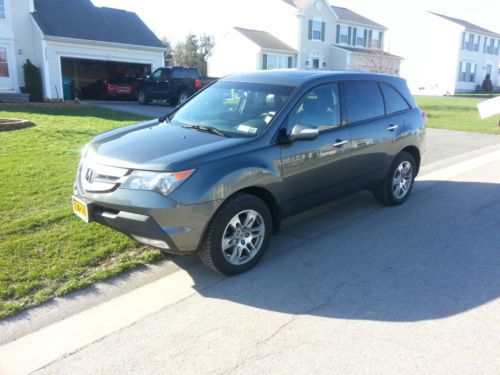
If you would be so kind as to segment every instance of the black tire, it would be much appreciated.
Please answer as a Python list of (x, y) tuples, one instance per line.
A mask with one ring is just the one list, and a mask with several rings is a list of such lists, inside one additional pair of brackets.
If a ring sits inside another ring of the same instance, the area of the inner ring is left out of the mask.
[(181, 91), (183, 92), (180, 92), (177, 102), (177, 106), (178, 106), (184, 103), (189, 97), (186, 91)]
[(137, 99), (139, 103), (139, 104), (143, 105), (147, 105), (149, 102), (147, 94), (145, 90), (139, 90), (138, 94), (137, 95)]
[[(272, 217), (268, 206), (260, 199), (252, 195), (244, 193), (237, 193), (224, 202), (214, 215), (207, 228), (203, 239), (198, 250), (198, 254), (202, 261), (209, 267), (217, 272), (227, 275), (236, 275), (244, 272), (250, 269), (256, 265), (262, 257), (267, 249), (272, 235)], [(247, 210), (253, 210), (257, 212), (263, 220), (265, 231), (262, 243), (257, 253), (245, 263), (236, 265), (230, 262), (223, 253), (222, 244), (224, 233), (230, 222), (237, 214)]]
[[(374, 191), (374, 197), (382, 204), (390, 206), (395, 206), (404, 203), (410, 195), (413, 188), (414, 182), (417, 172), (417, 166), (415, 160), (412, 155), (404, 151), (403, 151), (397, 155), (390, 167), (384, 180)], [(409, 187), (406, 192), (402, 197), (398, 197), (398, 195), (393, 188), (393, 182), (399, 167), (408, 161), (411, 165), (411, 181)]]

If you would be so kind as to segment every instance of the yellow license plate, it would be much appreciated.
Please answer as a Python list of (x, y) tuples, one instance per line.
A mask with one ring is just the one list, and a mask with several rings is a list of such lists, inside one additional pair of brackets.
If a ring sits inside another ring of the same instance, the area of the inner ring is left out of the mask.
[(73, 211), (76, 215), (86, 222), (88, 222), (89, 221), (87, 205), (83, 202), (74, 197), (73, 198), (72, 203)]

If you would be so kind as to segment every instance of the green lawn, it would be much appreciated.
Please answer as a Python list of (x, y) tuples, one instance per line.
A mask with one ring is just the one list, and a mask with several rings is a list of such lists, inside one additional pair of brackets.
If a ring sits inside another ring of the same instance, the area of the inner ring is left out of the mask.
[(123, 235), (96, 224), (86, 224), (71, 213), (72, 186), (82, 146), (93, 136), (104, 131), (142, 120), (140, 117), (102, 109), (82, 106), (74, 108), (46, 106), (24, 106), (1, 104), (0, 109), (0, 118), (28, 118), (37, 126), (15, 131), (0, 132), (0, 318), (10, 315), (26, 307), (33, 306), (70, 291), (108, 277), (129, 268), (152, 261), (160, 256), (159, 252), (150, 248), (140, 246)]
[(427, 114), (429, 127), (434, 128), (483, 133), (500, 134), (500, 126), (498, 126), (500, 119), (500, 115), (481, 120), (476, 105), (486, 99), (482, 99), (459, 97), (439, 97), (421, 96), (415, 98), (418, 104)]

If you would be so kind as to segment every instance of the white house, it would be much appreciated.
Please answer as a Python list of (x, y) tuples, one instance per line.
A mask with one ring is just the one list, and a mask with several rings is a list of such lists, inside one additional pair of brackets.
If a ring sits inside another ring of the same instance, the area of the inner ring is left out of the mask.
[[(263, 19), (248, 21), (256, 26), (265, 23), (265, 31), (258, 30), (268, 40), (272, 39), (288, 47), (286, 51), (282, 51), (263, 48), (247, 50), (248, 44), (240, 41), (242, 37), (237, 32), (240, 28), (235, 28), (217, 43), (208, 59), (209, 75), (224, 75), (240, 71), (280, 68), (292, 67), (307, 69), (354, 70), (381, 72), (398, 75), (401, 58), (383, 51), (385, 27), (363, 16), (348, 9), (329, 5), (327, 0), (269, 0), (273, 2), (273, 12), (263, 12)], [(272, 14), (273, 20), (264, 19), (268, 14)]]
[(22, 66), (28, 59), (41, 69), (45, 97), (49, 99), (63, 99), (63, 76), (70, 78), (73, 82), (76, 89), (80, 89), (99, 79), (113, 78), (110, 75), (131, 72), (146, 72), (164, 65), (164, 47), (161, 42), (136, 14), (122, 10), (94, 6), (90, 0), (0, 0), (0, 95), (7, 93), (18, 93), (25, 84)]
[(421, 31), (421, 43), (415, 47), (414, 56), (409, 57), (413, 63), (410, 69), (404, 73), (412, 91), (417, 94), (436, 94), (440, 95), (474, 91), (476, 87), (481, 85), (486, 75), (490, 74), (493, 85), (498, 85), (499, 80), (500, 44), (500, 35), (464, 20), (453, 18), (449, 16), (430, 12), (424, 15)]

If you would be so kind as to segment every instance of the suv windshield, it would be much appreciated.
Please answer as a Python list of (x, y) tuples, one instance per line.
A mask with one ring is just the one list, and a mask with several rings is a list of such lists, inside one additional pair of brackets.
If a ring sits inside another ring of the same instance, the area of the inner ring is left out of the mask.
[(287, 99), (294, 88), (287, 86), (281, 86), (266, 84), (242, 82), (219, 81), (203, 91), (178, 110), (169, 120), (175, 124), (201, 126), (214, 128), (220, 132), (232, 136), (254, 136), (262, 132), (268, 125)]

